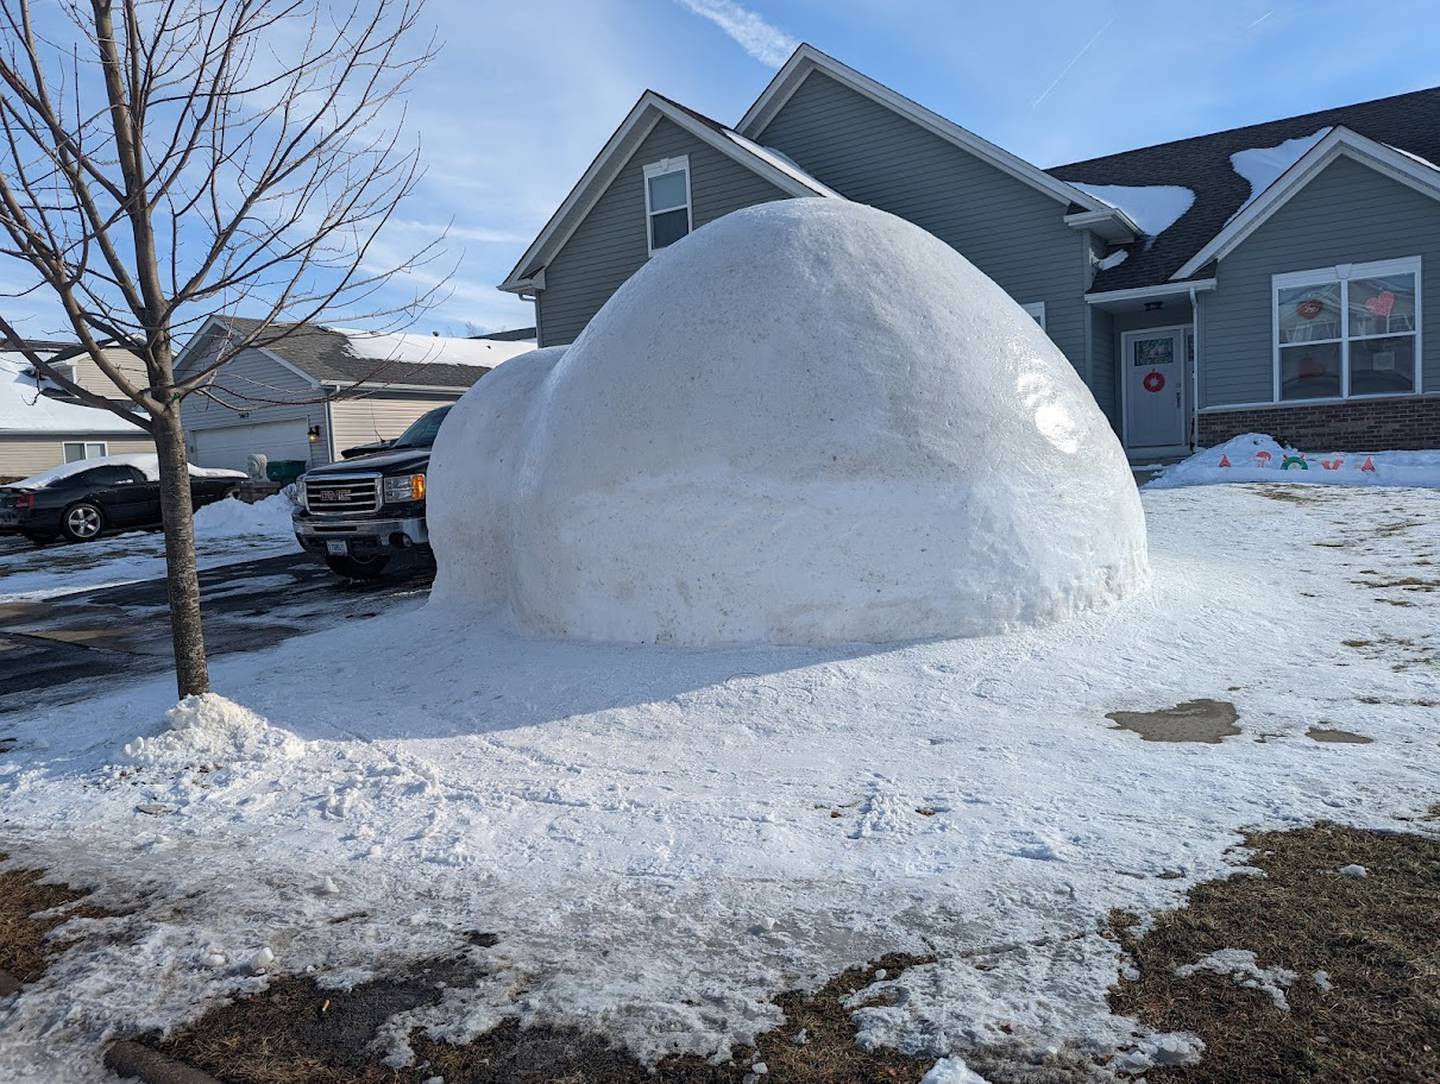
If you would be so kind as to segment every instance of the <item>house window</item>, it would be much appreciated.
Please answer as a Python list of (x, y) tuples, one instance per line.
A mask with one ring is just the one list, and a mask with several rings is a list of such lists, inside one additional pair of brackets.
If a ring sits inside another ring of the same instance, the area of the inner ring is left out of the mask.
[(1045, 302), (1040, 301), (1038, 302), (1026, 303), (1022, 304), (1022, 308), (1035, 320), (1042, 330), (1046, 330), (1046, 319)]
[(1416, 257), (1273, 276), (1275, 400), (1284, 401), (1417, 393), (1419, 386), (1421, 275), (1420, 259)]
[(94, 458), (102, 457), (108, 454), (106, 442), (63, 442), (63, 458), (65, 463), (69, 463)]
[(647, 222), (647, 241), (650, 254), (679, 240), (692, 230), (690, 186), (688, 156), (679, 156), (646, 165), (644, 169)]

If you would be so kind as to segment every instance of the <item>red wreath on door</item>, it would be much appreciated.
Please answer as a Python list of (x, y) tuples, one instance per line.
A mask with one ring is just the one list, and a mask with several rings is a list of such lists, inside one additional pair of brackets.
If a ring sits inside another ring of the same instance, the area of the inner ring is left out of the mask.
[(1144, 376), (1142, 381), (1142, 385), (1146, 391), (1153, 393), (1157, 393), (1163, 390), (1166, 382), (1163, 373), (1153, 370)]

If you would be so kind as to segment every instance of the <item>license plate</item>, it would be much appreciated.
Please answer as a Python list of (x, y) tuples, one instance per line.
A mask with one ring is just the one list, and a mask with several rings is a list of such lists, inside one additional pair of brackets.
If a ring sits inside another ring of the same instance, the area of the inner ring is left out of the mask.
[(327, 540), (326, 545), (328, 554), (336, 556), (345, 556), (348, 552), (348, 543), (343, 540)]

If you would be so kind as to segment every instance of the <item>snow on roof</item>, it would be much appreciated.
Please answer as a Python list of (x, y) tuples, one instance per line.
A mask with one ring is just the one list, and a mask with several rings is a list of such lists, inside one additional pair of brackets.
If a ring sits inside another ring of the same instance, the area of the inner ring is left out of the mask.
[(1307, 136), (1288, 139), (1275, 146), (1246, 149), (1232, 154), (1230, 160), (1233, 169), (1250, 184), (1250, 194), (1232, 216), (1238, 215), (1286, 171), (1333, 130), (1328, 125)]
[[(101, 466), (131, 466), (141, 471), (147, 479), (153, 481), (159, 478), (158, 456), (153, 453), (128, 453), (89, 458), (59, 465), (8, 485), (15, 488), (38, 489), (75, 474)], [(218, 468), (205, 468), (190, 464), (188, 469), (193, 477), (246, 478), (244, 472)]]
[(1153, 238), (1164, 232), (1189, 210), (1195, 200), (1195, 192), (1187, 187), (1166, 185), (1138, 186), (1112, 185), (1098, 185), (1072, 181), (1067, 183), (1127, 215), (1147, 237)]
[(535, 349), (535, 340), (507, 341), (437, 336), (415, 333), (383, 333), (334, 327), (326, 329), (345, 337), (352, 356), (369, 359), (414, 364), (442, 364), (492, 368), (513, 357)]
[(71, 433), (75, 435), (124, 432), (132, 427), (127, 422), (109, 411), (41, 394), (39, 382), (31, 374), (30, 362), (19, 352), (2, 352), (0, 356), (0, 433)]
[(1430, 169), (1440, 171), (1440, 166), (1432, 161), (1405, 149), (1391, 144), (1384, 144), (1387, 148), (1417, 163)]
[(777, 150), (759, 144), (730, 129), (725, 129), (724, 134), (743, 149), (784, 173), (791, 178), (822, 195), (831, 198), (842, 198), (837, 192), (822, 183), (805, 171), (788, 156)]

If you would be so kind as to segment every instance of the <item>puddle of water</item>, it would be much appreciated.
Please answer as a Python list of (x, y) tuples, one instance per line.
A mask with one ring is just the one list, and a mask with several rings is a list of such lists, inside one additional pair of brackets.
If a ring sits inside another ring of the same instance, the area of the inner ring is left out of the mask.
[(1372, 738), (1342, 729), (1312, 726), (1307, 730), (1306, 735), (1317, 742), (1351, 744), (1369, 744), (1373, 742)]
[(1232, 703), (1209, 699), (1195, 699), (1173, 707), (1150, 712), (1136, 712), (1120, 711), (1107, 713), (1106, 718), (1118, 724), (1114, 729), (1134, 732), (1147, 741), (1219, 744), (1223, 738), (1240, 734), (1241, 730), (1235, 725), (1239, 715)]

